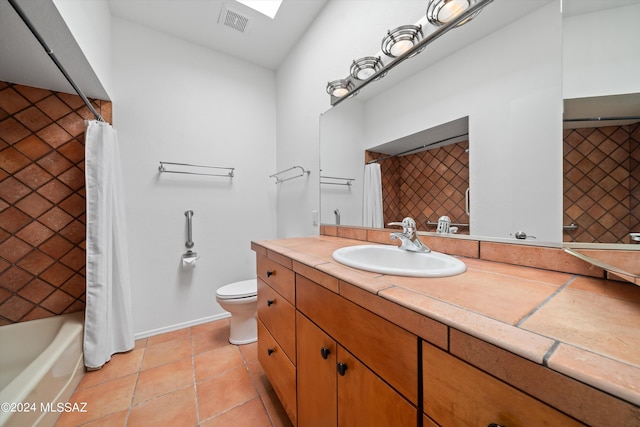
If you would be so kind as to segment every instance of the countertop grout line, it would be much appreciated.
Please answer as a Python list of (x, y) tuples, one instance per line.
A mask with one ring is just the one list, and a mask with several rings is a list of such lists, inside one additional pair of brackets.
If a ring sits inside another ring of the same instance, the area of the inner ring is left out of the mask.
[(563, 284), (559, 287), (539, 304), (535, 307), (528, 313), (521, 318), (515, 325), (516, 327), (520, 327), (532, 316), (540, 309), (550, 301), (558, 294), (563, 290), (569, 286), (572, 282), (578, 278), (578, 275), (574, 275)]
[(543, 355), (542, 365), (550, 369), (551, 369), (548, 365), (548, 361), (555, 351), (559, 346), (562, 343), (556, 339), (552, 346), (548, 349), (544, 356)]

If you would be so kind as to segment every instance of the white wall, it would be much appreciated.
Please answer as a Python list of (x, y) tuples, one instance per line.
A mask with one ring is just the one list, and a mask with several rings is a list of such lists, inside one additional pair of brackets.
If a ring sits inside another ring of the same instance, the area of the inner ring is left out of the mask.
[(278, 100), (277, 115), (277, 153), (278, 171), (299, 164), (312, 170), (313, 181), (296, 180), (285, 183), (278, 188), (278, 235), (284, 237), (317, 234), (319, 229), (313, 226), (311, 211), (318, 210), (319, 196), (318, 180), (319, 156), (319, 115), (330, 108), (329, 96), (325, 90), (328, 81), (347, 77), (351, 61), (378, 50), (380, 42), (388, 29), (414, 22), (425, 10), (424, 2), (400, 0), (340, 1), (330, 0), (316, 19), (277, 71), (277, 96)]
[[(114, 17), (113, 22), (113, 56), (114, 126), (118, 130), (123, 166), (133, 302), (134, 328), (139, 336), (221, 315), (224, 311), (215, 303), (215, 292), (218, 287), (234, 281), (255, 277), (255, 255), (250, 248), (250, 241), (275, 237), (275, 185), (269, 176), (275, 169), (276, 104), (275, 77), (273, 72)], [(234, 178), (158, 173), (159, 161), (192, 163), (236, 168)], [(194, 271), (181, 270), (180, 255), (185, 252), (186, 230), (185, 210), (193, 209), (193, 240), (200, 259)]]
[(563, 21), (563, 98), (576, 98), (640, 92), (640, 59), (638, 43), (640, 39), (640, 4), (567, 17)]
[(111, 17), (107, 0), (78, 1), (74, 0), (52, 0), (66, 23), (106, 92), (111, 95), (112, 82), (111, 43)]
[(506, 238), (521, 230), (543, 242), (561, 242), (562, 222), (561, 37), (561, 20), (559, 2), (554, 2), (457, 52), (366, 103), (366, 145), (364, 149), (465, 116), (469, 116), (471, 211), (471, 231), (473, 235)]

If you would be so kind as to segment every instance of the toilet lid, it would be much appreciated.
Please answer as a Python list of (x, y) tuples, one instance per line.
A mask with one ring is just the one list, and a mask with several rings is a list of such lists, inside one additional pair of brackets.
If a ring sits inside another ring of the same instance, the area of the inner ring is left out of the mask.
[(216, 291), (216, 296), (221, 299), (233, 299), (249, 297), (257, 295), (257, 279), (250, 279), (248, 280), (236, 282), (223, 286)]

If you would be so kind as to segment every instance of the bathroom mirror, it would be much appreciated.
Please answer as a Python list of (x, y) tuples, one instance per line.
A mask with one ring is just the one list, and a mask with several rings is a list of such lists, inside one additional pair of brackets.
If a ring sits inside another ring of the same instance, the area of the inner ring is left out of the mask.
[[(321, 219), (324, 224), (362, 225), (363, 179), (366, 151), (378, 151), (379, 155), (388, 156), (442, 140), (465, 144), (460, 157), (465, 157), (468, 179), (462, 201), (449, 202), (425, 215), (418, 224), (419, 231), (432, 230), (440, 215), (454, 216), (451, 212), (462, 204), (470, 214), (456, 221), (468, 225), (466, 232), (478, 238), (515, 240), (515, 232), (523, 231), (529, 236), (526, 243), (559, 245), (561, 241), (561, 165), (556, 161), (562, 154), (559, 142), (562, 138), (561, 47), (560, 0), (494, 2), (469, 24), (448, 33), (443, 39), (456, 33), (456, 47), (445, 54), (446, 43), (437, 40), (417, 56), (406, 61), (383, 78), (385, 91), (378, 94), (375, 81), (353, 98), (348, 99), (320, 116), (320, 159), (321, 175), (356, 179), (349, 185), (330, 184), (320, 177)], [(393, 81), (395, 70), (404, 67), (421, 67), (412, 74)], [(400, 209), (397, 217), (384, 218), (385, 222), (401, 220), (406, 213)], [(415, 183), (406, 181), (391, 192), (396, 191)], [(429, 190), (432, 185), (425, 182), (418, 186)], [(546, 165), (546, 174), (540, 174), (540, 165)], [(462, 123), (464, 130), (460, 132), (455, 125)]]
[(640, 167), (640, 83), (637, 78), (640, 71), (640, 55), (634, 40), (640, 39), (640, 28), (636, 25), (640, 15), (640, 0), (595, 0), (588, 2), (577, 0), (563, 0), (563, 96), (564, 100), (563, 129), (563, 241), (568, 252), (637, 285), (640, 281)]
[(640, 233), (640, 165), (640, 84), (637, 77), (640, 72), (640, 56), (636, 42), (640, 37), (637, 21), (640, 17), (640, 0), (597, 0), (586, 2), (579, 0), (563, 0), (563, 93), (564, 103), (563, 128), (563, 195), (563, 241), (577, 243), (634, 244), (634, 233)]

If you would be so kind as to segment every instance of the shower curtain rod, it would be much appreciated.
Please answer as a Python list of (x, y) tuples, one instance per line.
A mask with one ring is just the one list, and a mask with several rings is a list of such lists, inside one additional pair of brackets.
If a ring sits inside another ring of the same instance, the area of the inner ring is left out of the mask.
[(397, 154), (391, 155), (377, 159), (372, 160), (366, 163), (369, 164), (376, 163), (380, 161), (389, 159), (395, 157), (404, 155), (412, 152), (421, 150), (437, 144), (468, 135), (468, 133), (464, 133), (459, 135), (447, 138), (427, 144), (398, 153)]
[(98, 113), (82, 91), (77, 85), (59, 61), (52, 50), (46, 43), (33, 24), (26, 15), (22, 9), (17, 3), (16, 0), (8, 0), (8, 1), (25, 24), (36, 38), (46, 52), (57, 67), (62, 73), (66, 79), (83, 101), (98, 121), (105, 122), (101, 115)]

